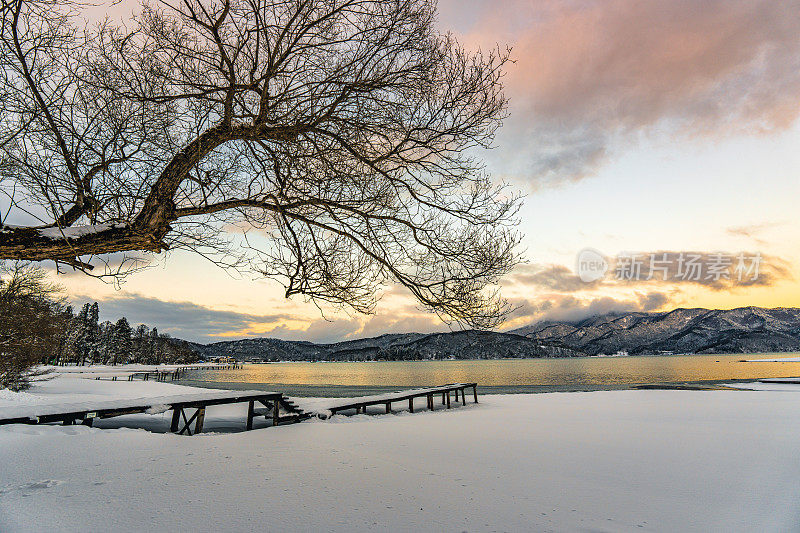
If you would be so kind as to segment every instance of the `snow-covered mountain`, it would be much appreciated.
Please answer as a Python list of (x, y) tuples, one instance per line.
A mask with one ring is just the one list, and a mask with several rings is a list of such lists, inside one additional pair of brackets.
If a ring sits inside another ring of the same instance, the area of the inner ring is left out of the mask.
[(322, 361), (377, 360), (460, 359), (524, 358), (545, 357), (562, 357), (579, 356), (583, 354), (549, 341), (541, 342), (516, 334), (468, 330), (463, 331), (429, 334), (412, 333), (383, 335), (378, 337), (327, 344), (317, 344), (299, 341), (287, 341), (265, 338), (221, 342), (205, 345), (195, 344), (191, 346), (206, 357), (229, 356), (242, 360), (297, 361), (318, 360)]
[(206, 357), (231, 356), (241, 360), (289, 361), (398, 360), (435, 359), (489, 359), (512, 358), (567, 357), (615, 353), (622, 350), (633, 354), (686, 353), (744, 353), (800, 351), (800, 308), (768, 308), (746, 307), (731, 310), (677, 309), (669, 312), (613, 314), (592, 317), (576, 322), (540, 322), (508, 332), (461, 331), (429, 334), (414, 333), (388, 334), (377, 337), (328, 344), (260, 338), (220, 342), (206, 345), (192, 344), (193, 348)]
[(541, 322), (517, 329), (511, 332), (542, 342), (555, 342), (589, 355), (614, 353), (618, 351), (626, 351), (632, 354), (656, 354), (665, 352), (682, 353), (747, 353), (800, 351), (800, 308), (781, 308), (769, 309), (754, 307), (745, 307), (730, 310), (678, 309), (669, 312), (612, 314), (589, 318), (575, 323), (559, 322)]

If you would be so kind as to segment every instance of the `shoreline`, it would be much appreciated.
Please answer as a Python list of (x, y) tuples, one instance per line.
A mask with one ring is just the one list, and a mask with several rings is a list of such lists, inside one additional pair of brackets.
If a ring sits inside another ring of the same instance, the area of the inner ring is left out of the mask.
[[(797, 354), (795, 350), (785, 352), (741, 352), (719, 353), (688, 353), (630, 354), (626, 355), (606, 354), (557, 357), (508, 357), (486, 358), (452, 358), (430, 359), (403, 359), (391, 360), (387, 359), (343, 360), (288, 360), (270, 361), (264, 360), (238, 361), (242, 364), (260, 365), (300, 363), (304, 364), (349, 363), (412, 363), (435, 362), (509, 361), (565, 360), (600, 359), (611, 359), (691, 357), (698, 356), (755, 356)], [(800, 357), (778, 358), (764, 359), (744, 359), (740, 362), (800, 362)]]
[[(390, 392), (414, 386), (383, 386), (323, 385), (244, 382), (227, 382), (181, 379), (174, 384), (211, 389), (245, 390), (250, 389), (280, 392), (300, 397), (350, 397)], [(720, 386), (757, 382), (753, 379), (729, 379), (727, 380), (709, 380), (658, 382), (645, 382), (633, 384), (607, 384), (594, 386), (578, 385), (553, 386), (549, 385), (527, 385), (523, 386), (507, 385), (482, 385), (478, 382), (478, 388), (481, 395), (512, 395), (597, 392), (627, 390), (638, 390), (642, 387), (652, 388), (661, 386), (666, 387), (685, 386), (689, 390), (694, 387), (708, 387), (709, 389)], [(797, 375), (800, 377), (800, 368)]]

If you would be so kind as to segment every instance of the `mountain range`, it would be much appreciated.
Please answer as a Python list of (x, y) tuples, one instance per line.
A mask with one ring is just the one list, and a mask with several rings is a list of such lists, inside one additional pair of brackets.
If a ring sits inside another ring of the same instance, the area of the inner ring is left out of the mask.
[(415, 333), (387, 334), (376, 337), (326, 344), (265, 338), (246, 339), (205, 344), (189, 343), (203, 357), (234, 357), (239, 360), (284, 361), (352, 361), (375, 360), (464, 359), (571, 357), (627, 352), (632, 355), (655, 355), (669, 353), (744, 353), (800, 351), (800, 309), (745, 307), (730, 310), (686, 309), (652, 313), (639, 312), (606, 314), (572, 322), (544, 321), (506, 332), (468, 330), (428, 334)]
[(193, 348), (206, 358), (219, 357), (233, 357), (239, 360), (288, 361), (354, 361), (379, 360), (464, 359), (532, 358), (551, 357), (576, 357), (584, 354), (550, 341), (540, 341), (516, 334), (485, 331), (464, 330), (454, 332), (426, 334), (415, 333), (387, 334), (377, 337), (326, 344), (317, 344), (305, 341), (287, 341), (270, 338), (261, 338), (219, 342), (205, 345), (191, 344)]
[(747, 353), (800, 351), (800, 308), (775, 308), (743, 307), (729, 310), (689, 309), (677, 309), (668, 312), (612, 314), (589, 318), (574, 323), (556, 322), (543, 322), (516, 329), (514, 333), (542, 342), (557, 342), (588, 355), (609, 354), (624, 350), (633, 355), (647, 355), (665, 353)]

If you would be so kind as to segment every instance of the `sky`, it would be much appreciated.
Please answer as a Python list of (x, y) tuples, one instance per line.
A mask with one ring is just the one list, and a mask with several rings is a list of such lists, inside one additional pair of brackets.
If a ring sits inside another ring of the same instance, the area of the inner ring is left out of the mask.
[[(520, 215), (525, 262), (501, 282), (502, 293), (516, 308), (501, 329), (508, 330), (540, 320), (575, 320), (605, 312), (663, 311), (681, 307), (733, 308), (743, 306), (800, 307), (800, 226), (795, 215), (800, 183), (800, 1), (748, 0), (645, 1), (639, 0), (440, 0), (439, 30), (452, 32), (468, 50), (510, 47), (512, 60), (503, 79), (510, 112), (495, 140), (495, 147), (482, 155), (491, 174), (526, 195)], [(284, 296), (275, 282), (231, 274), (190, 253), (176, 252), (155, 260), (150, 268), (128, 278), (121, 288), (75, 273), (58, 276), (72, 302), (99, 301), (102, 319), (115, 320), (125, 314), (133, 324), (143, 322), (178, 337), (204, 342), (259, 336), (326, 342), (397, 332), (448, 330), (436, 317), (419, 310), (411, 296), (396, 288), (389, 288), (372, 316), (347, 315)], [(577, 261), (587, 249), (608, 268), (598, 280)], [(116, 11), (135, 5), (124, 0), (115, 7)]]

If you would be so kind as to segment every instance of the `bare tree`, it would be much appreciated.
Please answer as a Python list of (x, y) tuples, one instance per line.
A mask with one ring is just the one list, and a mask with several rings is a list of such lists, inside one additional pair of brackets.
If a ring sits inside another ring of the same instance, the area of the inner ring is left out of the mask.
[(31, 378), (45, 373), (31, 369), (40, 362), (50, 360), (57, 351), (61, 333), (66, 325), (62, 311), (63, 303), (59, 296), (60, 288), (49, 282), (45, 271), (32, 266), (19, 263), (13, 263), (0, 269), (0, 389), (5, 388), (20, 390), (27, 388)]
[(97, 255), (188, 248), (227, 264), (243, 265), (283, 283), (287, 297), (299, 293), (313, 300), (371, 313), (379, 287), (399, 282), (425, 307), (446, 319), (477, 327), (495, 325), (506, 305), (491, 288), (517, 261), (514, 222), (517, 198), (494, 185), (471, 150), (488, 147), (506, 109), (500, 81), (507, 52), (467, 53), (450, 35), (437, 32), (435, 1), (415, 0), (177, 0), (145, 5), (129, 29), (106, 22), (95, 28), (75, 29), (73, 12), (51, 1), (6, 0), (2, 14), (2, 68), (0, 133), (2, 186), (11, 206), (39, 217), (40, 226), (0, 228), (0, 258), (54, 260), (88, 271)]

